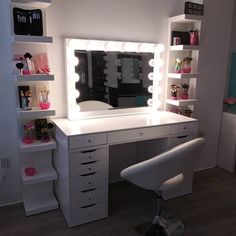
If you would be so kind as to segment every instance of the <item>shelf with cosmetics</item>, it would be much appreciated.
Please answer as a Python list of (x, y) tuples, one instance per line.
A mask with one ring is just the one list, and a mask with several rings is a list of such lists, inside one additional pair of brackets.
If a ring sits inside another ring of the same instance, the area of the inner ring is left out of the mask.
[(26, 216), (58, 208), (58, 203), (54, 195), (53, 188), (53, 183), (57, 178), (57, 174), (54, 168), (52, 158), (52, 152), (57, 145), (51, 134), (53, 127), (50, 121), (50, 117), (55, 115), (56, 112), (50, 99), (50, 92), (49, 83), (54, 82), (54, 76), (50, 71), (47, 51), (47, 47), (53, 42), (53, 38), (47, 35), (46, 28), (46, 13), (45, 9), (51, 5), (51, 0), (11, 0), (10, 10), (12, 14), (12, 45), (13, 59), (12, 64), (13, 78), (16, 88), (16, 112), (18, 119), (19, 147), (21, 163), (22, 191), (23, 200)]
[(194, 105), (198, 102), (195, 94), (196, 89), (197, 81), (201, 76), (198, 72), (198, 64), (201, 45), (200, 42), (201, 31), (201, 27), (203, 16), (199, 16), (182, 14), (178, 16), (170, 17), (168, 23), (168, 36), (167, 59), (167, 74), (166, 99), (165, 108), (170, 111), (188, 116), (194, 116)]

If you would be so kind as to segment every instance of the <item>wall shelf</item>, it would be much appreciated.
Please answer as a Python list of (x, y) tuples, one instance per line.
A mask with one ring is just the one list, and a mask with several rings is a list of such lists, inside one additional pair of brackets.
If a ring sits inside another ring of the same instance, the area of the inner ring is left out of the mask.
[(196, 104), (195, 103), (199, 100), (195, 99), (189, 99), (177, 100), (167, 99), (167, 100), (166, 102), (171, 105), (178, 106), (184, 106)]
[(49, 36), (38, 36), (22, 35), (13, 35), (12, 38), (12, 42), (15, 43), (37, 43), (44, 44), (53, 43), (53, 38)]
[(203, 21), (204, 17), (203, 16), (193, 15), (185, 14), (181, 14), (183, 15), (174, 16), (169, 18), (171, 23), (183, 23), (194, 22), (192, 23), (196, 22), (200, 22)]
[(42, 74), (33, 74), (31, 75), (15, 75), (15, 80), (18, 81), (33, 81), (31, 82), (36, 81), (53, 81), (54, 79), (54, 75)]
[(186, 73), (168, 73), (168, 78), (179, 79), (186, 79), (195, 78), (199, 78), (200, 74)]
[(39, 108), (33, 108), (32, 110), (28, 110), (26, 111), (19, 109), (17, 111), (19, 119), (34, 119), (44, 117), (50, 116), (54, 116), (55, 114), (55, 110), (47, 109), (48, 110), (43, 110)]
[(58, 204), (56, 199), (53, 193), (49, 192), (45, 194), (39, 194), (31, 193), (33, 194), (28, 194), (25, 196), (24, 197), (24, 205), (26, 216), (27, 216), (44, 212), (58, 208)]
[(27, 153), (32, 152), (43, 151), (47, 150), (56, 149), (56, 142), (51, 138), (50, 142), (44, 143), (39, 140), (34, 141), (32, 144), (26, 144), (21, 141), (20, 140), (20, 144), (19, 142), (21, 152)]
[(11, 3), (16, 5), (19, 6), (26, 7), (24, 6), (35, 8), (41, 8), (43, 9), (49, 7), (51, 4), (51, 0), (12, 0)]
[(199, 45), (194, 46), (196, 45), (173, 45), (169, 47), (169, 50), (172, 51), (190, 51), (199, 50)]
[(39, 166), (36, 170), (36, 174), (33, 176), (26, 176), (23, 168), (22, 171), (21, 171), (23, 183), (24, 185), (28, 185), (33, 184), (46, 182), (54, 180), (58, 179), (57, 178), (57, 174), (53, 167), (52, 166), (48, 166), (43, 168), (44, 167), (39, 168)]

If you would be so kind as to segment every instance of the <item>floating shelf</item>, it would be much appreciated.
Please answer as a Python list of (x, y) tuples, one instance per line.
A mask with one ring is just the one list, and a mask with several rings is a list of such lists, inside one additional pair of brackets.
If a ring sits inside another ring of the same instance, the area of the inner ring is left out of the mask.
[(179, 79), (184, 79), (195, 78), (199, 78), (200, 74), (186, 73), (168, 73), (168, 77), (170, 78)]
[(31, 193), (33, 194), (28, 194), (22, 198), (24, 198), (24, 201), (23, 201), (26, 214), (26, 216), (28, 216), (55, 209), (59, 208), (58, 207), (58, 203), (53, 193), (52, 192), (48, 192), (48, 193), (39, 194)]
[(50, 142), (44, 143), (39, 140), (34, 141), (32, 144), (26, 144), (21, 141), (20, 142), (20, 146), (21, 152), (27, 153), (30, 152), (44, 151), (47, 150), (56, 149), (56, 142), (51, 138)]
[(23, 184), (25, 185), (29, 185), (33, 184), (46, 182), (54, 180), (58, 179), (57, 178), (57, 174), (53, 167), (51, 166), (47, 166), (49, 167), (40, 168), (36, 168), (36, 174), (33, 176), (26, 176), (26, 175), (23, 168), (21, 172), (22, 176)]
[(169, 47), (170, 51), (190, 51), (199, 50), (199, 45), (174, 45)]
[(30, 75), (15, 75), (16, 81), (53, 81), (54, 79), (54, 75), (42, 74), (32, 74)]
[(33, 108), (32, 110), (28, 110), (26, 111), (19, 109), (17, 110), (18, 114), (18, 117), (21, 119), (32, 119), (44, 117), (49, 116), (54, 116), (56, 112), (54, 111), (56, 110), (46, 109), (48, 110), (43, 110), (39, 108)]
[(53, 38), (49, 36), (38, 36), (22, 35), (13, 35), (12, 38), (12, 42), (15, 43), (44, 43), (48, 44), (46, 43), (51, 43), (53, 42)]
[(36, 0), (38, 1), (34, 0), (12, 0), (11, 2), (12, 4), (16, 4), (16, 5), (25, 7), (26, 6), (34, 8), (46, 8), (50, 6), (51, 4), (51, 0)]
[(196, 104), (195, 103), (199, 100), (195, 99), (189, 99), (177, 100), (167, 99), (167, 100), (166, 102), (171, 105), (178, 106), (183, 106)]
[(203, 21), (204, 17), (203, 16), (193, 15), (185, 14), (181, 14), (183, 15), (173, 16), (175, 17), (170, 17), (170, 22), (172, 23), (176, 22), (177, 23), (182, 23), (195, 22), (199, 22)]

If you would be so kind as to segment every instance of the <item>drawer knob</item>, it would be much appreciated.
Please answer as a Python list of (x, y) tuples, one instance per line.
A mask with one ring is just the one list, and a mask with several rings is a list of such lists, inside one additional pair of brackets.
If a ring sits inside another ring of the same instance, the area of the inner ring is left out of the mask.
[(87, 198), (90, 200), (91, 200), (91, 197)]
[(187, 127), (183, 127), (184, 131), (186, 128)]
[(91, 168), (88, 168), (88, 170), (91, 170)]
[(90, 156), (87, 158), (91, 159), (93, 157)]
[(91, 182), (88, 182), (88, 184), (91, 184)]
[(141, 135), (139, 136), (143, 136), (143, 132), (138, 133)]
[(91, 143), (91, 140), (89, 138), (88, 142)]

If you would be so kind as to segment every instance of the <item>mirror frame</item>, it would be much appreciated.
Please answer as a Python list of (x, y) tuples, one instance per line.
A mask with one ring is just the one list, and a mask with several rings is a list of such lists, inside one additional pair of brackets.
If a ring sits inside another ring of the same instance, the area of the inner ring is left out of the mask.
[[(83, 39), (65, 38), (66, 60), (66, 70), (67, 92), (67, 118), (70, 120), (77, 120), (83, 118), (89, 118), (101, 116), (113, 116), (125, 114), (150, 113), (148, 112), (156, 111), (160, 105), (158, 93), (159, 90), (158, 85), (163, 76), (160, 72), (160, 68), (163, 64), (161, 57), (161, 52), (163, 52), (164, 48), (162, 44), (135, 42), (109, 41)], [(76, 103), (76, 99), (79, 95), (79, 91), (76, 90), (75, 83), (79, 80), (79, 76), (75, 72), (75, 67), (78, 63), (78, 59), (75, 57), (74, 52), (75, 50), (98, 51), (106, 51), (129, 52), (148, 52), (154, 54), (154, 59), (150, 59), (149, 65), (153, 67), (153, 72), (148, 75), (149, 79), (153, 81), (153, 85), (148, 88), (149, 92), (152, 93), (152, 99), (148, 100), (148, 107), (132, 108), (126, 108), (102, 111), (80, 112), (80, 106)]]

